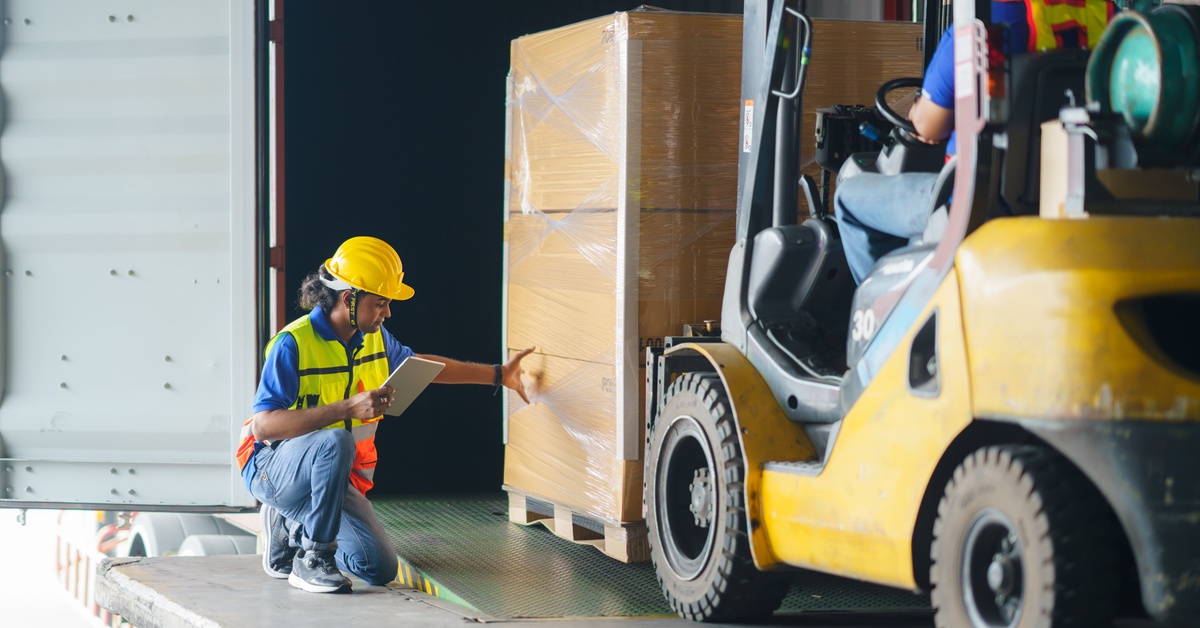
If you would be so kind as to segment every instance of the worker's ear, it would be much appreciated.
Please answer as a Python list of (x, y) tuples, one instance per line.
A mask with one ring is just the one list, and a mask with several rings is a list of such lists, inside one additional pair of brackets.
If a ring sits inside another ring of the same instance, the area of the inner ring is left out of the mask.
[(352, 291), (350, 290), (344, 290), (338, 293), (338, 298), (341, 304), (349, 310), (352, 297), (351, 295)]

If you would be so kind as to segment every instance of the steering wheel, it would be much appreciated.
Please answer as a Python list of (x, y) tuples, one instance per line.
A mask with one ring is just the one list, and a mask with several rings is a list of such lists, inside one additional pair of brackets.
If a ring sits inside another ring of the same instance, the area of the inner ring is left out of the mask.
[(895, 112), (887, 103), (886, 96), (895, 89), (921, 87), (924, 79), (913, 77), (906, 77), (891, 80), (884, 83), (876, 93), (875, 102), (876, 108), (883, 117), (898, 128), (915, 137), (920, 135), (911, 121)]

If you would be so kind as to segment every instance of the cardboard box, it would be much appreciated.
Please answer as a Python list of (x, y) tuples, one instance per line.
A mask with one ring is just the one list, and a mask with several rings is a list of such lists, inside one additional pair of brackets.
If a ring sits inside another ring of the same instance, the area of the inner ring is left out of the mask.
[[(641, 478), (644, 449), (644, 347), (662, 344), (663, 336), (680, 334), (684, 324), (719, 319), (728, 256), (734, 240), (743, 104), (741, 98), (742, 16), (651, 11), (619, 13), (513, 40), (507, 114), (504, 338), (509, 350), (539, 347), (525, 362), (536, 398), (528, 408), (511, 394), (506, 412), (505, 486), (513, 493), (531, 496), (607, 523), (641, 521)], [(838, 104), (870, 104), (878, 87), (889, 78), (921, 74), (920, 25), (817, 21), (804, 105), (802, 159), (813, 175), (815, 108)]]
[(505, 270), (505, 340), (511, 350), (537, 345), (539, 352), (524, 361), (538, 398), (532, 407), (516, 402), (506, 412), (505, 486), (604, 522), (641, 521), (645, 346), (662, 344), (662, 336), (682, 334), (683, 324), (719, 318), (727, 258), (733, 242), (736, 210), (742, 16), (634, 10), (516, 39), (513, 43), (509, 82)]

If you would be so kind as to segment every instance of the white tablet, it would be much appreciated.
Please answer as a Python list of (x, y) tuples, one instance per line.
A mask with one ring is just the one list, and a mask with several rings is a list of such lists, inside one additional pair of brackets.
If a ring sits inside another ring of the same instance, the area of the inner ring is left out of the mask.
[(394, 370), (383, 385), (392, 386), (395, 390), (393, 401), (383, 414), (391, 416), (400, 416), (415, 399), (444, 367), (443, 363), (424, 359), (414, 356), (409, 356)]

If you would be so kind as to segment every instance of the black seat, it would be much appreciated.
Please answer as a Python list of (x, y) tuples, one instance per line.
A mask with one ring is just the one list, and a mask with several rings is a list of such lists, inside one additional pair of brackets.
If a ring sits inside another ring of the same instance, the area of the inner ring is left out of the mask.
[(1009, 115), (1006, 127), (1007, 149), (996, 148), (1003, 151), (1002, 158), (997, 161), (1002, 167), (997, 193), (1001, 202), (997, 215), (1035, 215), (1039, 212), (1041, 139), (1041, 123), (1058, 118), (1061, 109), (1070, 104), (1069, 91), (1078, 103), (1083, 103), (1085, 86), (1085, 73), (1090, 51), (1082, 49), (1062, 49), (1017, 55), (1013, 59), (1008, 103)]
[(916, 245), (937, 243), (943, 236), (948, 223), (948, 204), (954, 188), (954, 178), (957, 162), (957, 155), (952, 155), (947, 161), (940, 172), (933, 188), (933, 196), (930, 207), (930, 215), (923, 233), (919, 236), (910, 238), (909, 245)]

